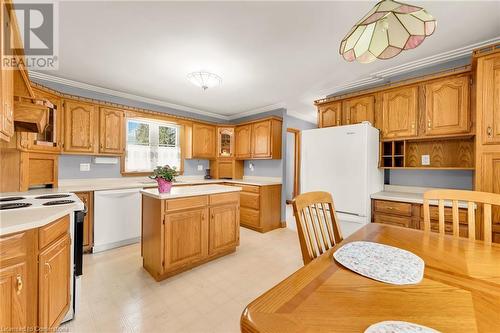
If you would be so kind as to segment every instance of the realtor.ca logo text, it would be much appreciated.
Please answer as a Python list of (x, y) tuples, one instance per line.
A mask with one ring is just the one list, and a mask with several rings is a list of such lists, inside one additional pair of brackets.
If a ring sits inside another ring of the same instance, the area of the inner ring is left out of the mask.
[[(2, 59), (2, 69), (16, 69), (21, 65), (30, 70), (58, 70), (58, 14), (56, 2), (40, 2), (32, 3), (16, 1), (14, 5), (8, 5), (4, 13), (3, 22), (8, 22), (8, 24), (4, 24), (5, 29), (2, 28), (4, 56)], [(18, 37), (16, 27), (20, 33)], [(17, 25), (13, 24), (17, 21)]]

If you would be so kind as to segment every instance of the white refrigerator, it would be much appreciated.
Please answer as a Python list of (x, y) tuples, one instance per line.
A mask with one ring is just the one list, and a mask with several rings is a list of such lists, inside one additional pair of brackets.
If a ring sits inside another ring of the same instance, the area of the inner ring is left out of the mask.
[(384, 180), (383, 171), (378, 168), (379, 150), (379, 131), (367, 122), (359, 124), (307, 130), (301, 131), (301, 156), (300, 183), (301, 193), (313, 191), (325, 191), (332, 194), (337, 217), (344, 239), (348, 236), (371, 221), (371, 204), (370, 195), (383, 190)]

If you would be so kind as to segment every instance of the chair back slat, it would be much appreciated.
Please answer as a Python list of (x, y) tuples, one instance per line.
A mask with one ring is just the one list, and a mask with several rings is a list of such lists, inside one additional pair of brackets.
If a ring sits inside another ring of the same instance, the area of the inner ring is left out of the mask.
[(439, 200), (438, 208), (439, 220), (439, 233), (445, 234), (445, 217), (444, 204), (444, 200), (440, 199), (442, 200)]
[(469, 201), (468, 204), (468, 215), (467, 213), (468, 219), (468, 238), (472, 240), (475, 240), (475, 203)]
[(310, 192), (296, 196), (293, 202), (294, 213), (296, 220), (297, 228), (304, 264), (306, 264), (328, 250), (343, 239), (336, 218), (332, 197), (328, 192)]
[(459, 211), (458, 200), (453, 200), (452, 203), (452, 222), (453, 236), (458, 237), (459, 237)]
[(492, 206), (489, 204), (484, 204), (483, 209), (483, 215), (484, 235), (484, 241), (488, 243), (491, 243), (492, 239)]
[[(438, 213), (439, 217), (438, 226), (439, 233), (445, 233), (446, 226), (445, 221), (445, 207), (451, 200), (452, 218), (452, 233), (454, 237), (459, 237), (460, 226), (459, 215), (459, 205), (461, 202), (466, 203), (467, 211), (468, 238), (472, 240), (476, 239), (476, 214), (481, 214), (480, 208), (482, 207), (483, 220), (482, 227), (482, 232), (477, 232), (483, 238), (484, 242), (490, 244), (492, 241), (492, 206), (500, 206), (500, 194), (486, 192), (455, 190), (432, 190), (424, 193), (424, 231), (431, 231), (430, 212), (430, 205), (438, 205)], [(477, 226), (481, 226), (481, 222), (477, 222)]]

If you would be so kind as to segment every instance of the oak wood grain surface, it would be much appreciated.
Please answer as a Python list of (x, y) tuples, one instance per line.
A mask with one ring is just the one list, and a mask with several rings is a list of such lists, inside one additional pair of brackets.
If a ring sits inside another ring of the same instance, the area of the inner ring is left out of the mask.
[[(363, 332), (371, 324), (386, 320), (399, 320), (408, 321), (434, 328), (442, 332), (498, 332), (500, 327), (500, 245), (488, 245), (481, 242), (392, 226), (372, 223), (366, 226), (274, 287), (247, 306), (241, 317), (241, 332)], [(375, 281), (359, 275), (343, 267), (332, 259), (333, 252), (344, 244), (358, 240), (370, 241), (398, 247), (413, 252), (425, 261), (424, 280), (416, 285), (397, 286)]]

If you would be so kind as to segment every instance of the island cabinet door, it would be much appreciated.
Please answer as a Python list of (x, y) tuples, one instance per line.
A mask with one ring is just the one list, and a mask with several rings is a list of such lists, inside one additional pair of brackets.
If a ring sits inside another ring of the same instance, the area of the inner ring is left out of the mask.
[(239, 206), (233, 204), (210, 208), (209, 240), (209, 253), (210, 255), (228, 250), (239, 245)]
[(39, 256), (39, 326), (43, 329), (50, 329), (58, 327), (68, 310), (70, 305), (70, 235), (66, 234), (58, 240), (54, 242), (41, 252)]
[(175, 213), (169, 213), (165, 219), (165, 263), (164, 267), (165, 271), (171, 271), (192, 263), (203, 259), (208, 256), (208, 208), (194, 209), (187, 211)]

